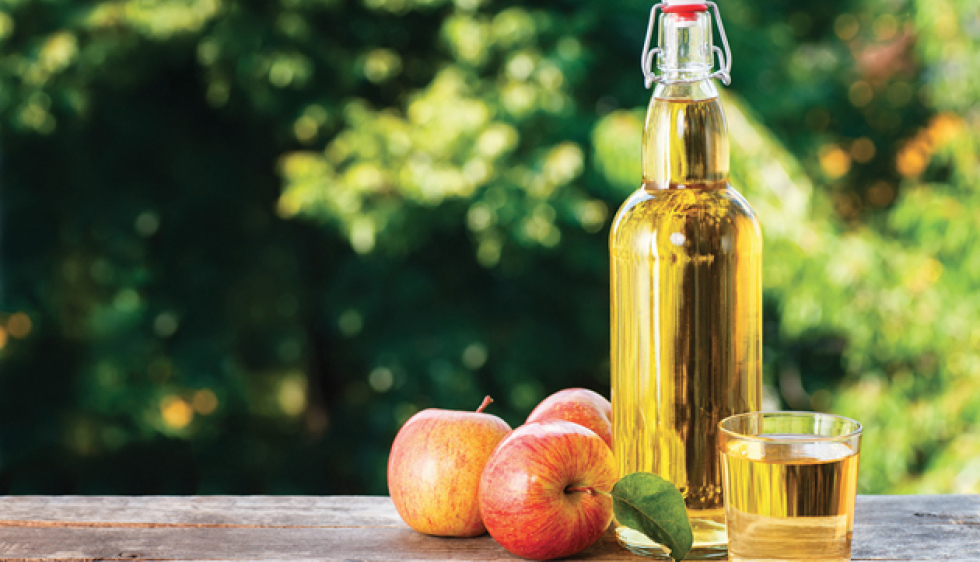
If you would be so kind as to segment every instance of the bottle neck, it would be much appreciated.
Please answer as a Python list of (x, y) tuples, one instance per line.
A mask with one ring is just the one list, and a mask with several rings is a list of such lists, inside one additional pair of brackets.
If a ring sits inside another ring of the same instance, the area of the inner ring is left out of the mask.
[(729, 170), (729, 143), (724, 115), (713, 80), (709, 77), (712, 66), (712, 44), (710, 19), (706, 13), (690, 14), (665, 14), (660, 25), (660, 55), (657, 62), (662, 78), (654, 91), (647, 113), (643, 137), (642, 158), (643, 181), (647, 189), (719, 188), (727, 185)]

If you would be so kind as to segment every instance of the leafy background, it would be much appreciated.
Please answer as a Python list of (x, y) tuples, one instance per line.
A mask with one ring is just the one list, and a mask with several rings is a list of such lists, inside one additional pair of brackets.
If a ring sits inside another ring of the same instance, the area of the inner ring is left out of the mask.
[[(637, 184), (642, 112), (648, 98), (636, 64), (650, 4), (627, 0), (500, 1), (480, 0), (0, 0), (0, 493), (384, 493), (387, 450), (400, 424), (422, 407), (473, 409), (488, 392), (497, 400), (491, 410), (517, 426), (539, 399), (560, 388), (583, 385), (608, 394), (608, 231), (611, 215)], [(980, 220), (980, 8), (973, 0), (720, 1), (734, 56), (733, 85), (724, 94), (733, 147), (733, 180), (760, 215), (765, 237), (765, 377), (769, 406), (839, 412), (866, 423), (859, 488), (864, 493), (980, 492), (980, 246), (974, 243)]]

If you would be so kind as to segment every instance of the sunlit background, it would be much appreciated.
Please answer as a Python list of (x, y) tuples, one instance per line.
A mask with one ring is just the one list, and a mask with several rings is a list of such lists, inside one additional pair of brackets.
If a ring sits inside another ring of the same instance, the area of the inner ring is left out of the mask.
[[(399, 425), (423, 407), (476, 409), (485, 393), (497, 399), (489, 410), (518, 426), (538, 400), (561, 387), (586, 386), (608, 395), (608, 228), (617, 207), (637, 185), (643, 109), (647, 101), (638, 63), (650, 2), (615, 0), (502, 2), (490, 0), (90, 0), (0, 0), (0, 493), (386, 493), (384, 462)], [(770, 406), (833, 411), (866, 423), (861, 469), (861, 493), (980, 492), (980, 17), (976, 0), (718, 0), (734, 53), (733, 85), (723, 93), (732, 142), (732, 180), (758, 211), (765, 235), (765, 378)]]

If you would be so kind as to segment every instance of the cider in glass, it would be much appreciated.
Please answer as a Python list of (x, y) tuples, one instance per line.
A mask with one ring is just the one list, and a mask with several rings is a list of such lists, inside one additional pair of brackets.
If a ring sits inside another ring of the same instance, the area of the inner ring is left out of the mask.
[(848, 562), (850, 558), (859, 458), (861, 427), (857, 422), (831, 415), (800, 412), (771, 412), (737, 416), (722, 421), (719, 443), (721, 453), (729, 540), (729, 559), (733, 562)]

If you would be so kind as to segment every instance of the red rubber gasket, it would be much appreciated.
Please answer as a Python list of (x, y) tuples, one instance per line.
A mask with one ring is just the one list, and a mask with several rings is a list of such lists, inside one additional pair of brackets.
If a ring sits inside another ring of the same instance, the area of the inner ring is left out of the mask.
[(708, 10), (708, 5), (705, 3), (700, 3), (696, 4), (666, 5), (661, 7), (662, 13), (674, 13), (687, 14), (695, 12), (702, 12)]

